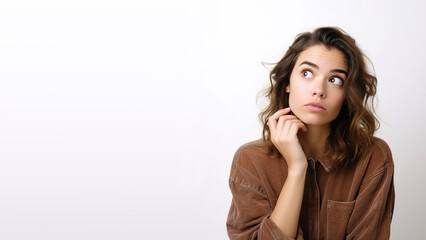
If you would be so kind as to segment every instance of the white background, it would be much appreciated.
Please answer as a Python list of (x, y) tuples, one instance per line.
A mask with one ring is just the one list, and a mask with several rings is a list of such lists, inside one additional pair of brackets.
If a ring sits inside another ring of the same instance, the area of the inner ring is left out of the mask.
[(392, 150), (395, 163), (396, 204), (392, 226), (392, 239), (420, 239), (426, 237), (424, 200), (426, 196), (425, 129), (426, 74), (424, 69), (426, 50), (426, 5), (421, 1), (256, 1), (250, 0), (222, 1), (112, 1), (79, 0), (75, 1), (10, 1), (0, 2), (0, 239), (227, 239), (225, 223), (231, 199), (227, 181), (233, 156), (237, 148), (244, 143), (261, 137), (261, 129), (257, 117), (260, 110), (256, 100), (257, 93), (268, 83), (268, 70), (260, 62), (276, 62), (281, 58), (298, 33), (324, 26), (339, 26), (352, 36), (374, 64), (378, 81), (378, 112), (383, 123), (378, 136), (386, 140)]

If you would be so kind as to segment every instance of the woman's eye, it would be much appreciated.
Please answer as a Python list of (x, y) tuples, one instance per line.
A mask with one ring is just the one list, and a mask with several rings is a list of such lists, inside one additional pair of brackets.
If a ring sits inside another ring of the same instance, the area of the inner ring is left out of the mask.
[(343, 85), (343, 80), (338, 77), (334, 77), (330, 79), (330, 82), (337, 85)]
[(303, 71), (303, 73), (302, 73), (305, 78), (311, 78), (313, 75), (311, 71), (305, 70), (307, 71)]

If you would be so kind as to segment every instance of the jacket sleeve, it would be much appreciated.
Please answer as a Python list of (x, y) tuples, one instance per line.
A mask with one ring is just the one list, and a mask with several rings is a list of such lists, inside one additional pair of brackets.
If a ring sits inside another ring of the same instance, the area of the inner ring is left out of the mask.
[[(259, 182), (260, 181), (255, 174), (244, 168), (244, 165), (248, 164), (249, 159), (239, 159), (245, 155), (237, 151), (231, 171), (231, 176), (229, 182), (230, 189), (233, 196), (232, 201), (227, 220), (227, 227), (228, 235), (231, 240), (287, 240), (292, 239), (285, 236), (274, 222), (269, 218), (272, 212), (271, 205)], [(299, 240), (303, 240), (303, 236), (300, 226), (296, 238)]]
[(390, 238), (390, 227), (393, 214), (395, 195), (393, 180), (394, 167), (390, 150), (387, 146), (378, 153), (377, 153), (372, 157), (384, 160), (385, 165), (377, 169), (361, 183), (360, 189), (356, 199), (354, 209), (348, 223), (347, 233), (348, 231), (347, 239), (374, 239), (381, 240)]

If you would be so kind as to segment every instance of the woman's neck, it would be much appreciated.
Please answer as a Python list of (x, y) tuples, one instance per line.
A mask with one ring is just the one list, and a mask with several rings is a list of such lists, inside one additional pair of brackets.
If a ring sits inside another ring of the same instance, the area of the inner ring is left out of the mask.
[(300, 142), (305, 153), (307, 157), (312, 157), (310, 158), (316, 159), (322, 156), (325, 152), (325, 148), (327, 139), (330, 133), (330, 127), (327, 123), (327, 125), (306, 125), (308, 131), (306, 132), (299, 131), (298, 136)]

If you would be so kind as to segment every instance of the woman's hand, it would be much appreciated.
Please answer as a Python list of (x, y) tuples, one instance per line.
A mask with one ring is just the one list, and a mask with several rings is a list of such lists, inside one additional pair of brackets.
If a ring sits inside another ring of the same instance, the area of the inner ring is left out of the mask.
[(270, 117), (268, 119), (268, 125), (270, 130), (272, 142), (283, 156), (287, 163), (289, 172), (294, 170), (295, 171), (302, 170), (307, 168), (307, 160), (306, 156), (298, 139), (297, 134), (300, 128), (304, 132), (308, 131), (304, 123), (294, 115), (286, 115), (291, 112), (290, 108), (289, 108), (279, 110)]

